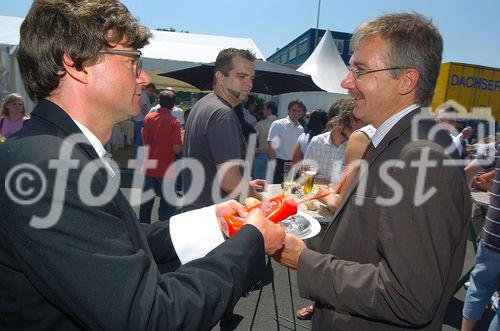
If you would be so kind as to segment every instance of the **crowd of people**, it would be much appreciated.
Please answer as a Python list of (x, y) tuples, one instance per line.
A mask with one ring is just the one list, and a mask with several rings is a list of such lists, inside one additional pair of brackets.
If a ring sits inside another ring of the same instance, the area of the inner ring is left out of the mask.
[[(462, 272), (471, 212), (470, 182), (483, 163), (481, 156), (466, 166), (450, 162), (467, 158), (467, 144), (472, 128), (464, 128), (457, 137), (452, 106), (437, 109), (437, 120), (417, 120), (421, 108), (430, 104), (439, 71), (443, 47), (441, 34), (428, 18), (416, 13), (387, 14), (359, 26), (352, 35), (350, 68), (342, 83), (350, 97), (336, 101), (328, 112), (317, 108), (308, 115), (306, 105), (297, 98), (288, 104), (286, 117), (279, 119), (275, 102), (263, 103), (262, 119), (256, 114), (257, 100), (251, 93), (255, 72), (252, 52), (231, 48), (222, 50), (215, 61), (213, 91), (197, 101), (185, 119), (177, 104), (176, 90), (168, 88), (158, 92), (143, 69), (140, 50), (152, 35), (118, 0), (34, 1), (21, 27), (18, 54), (19, 67), (28, 95), (38, 103), (28, 117), (19, 94), (5, 96), (0, 119), (0, 134), (8, 139), (0, 145), (0, 180), (5, 184), (0, 193), (0, 330), (39, 329), (45, 330), (114, 329), (208, 330), (230, 314), (240, 297), (262, 285), (266, 270), (266, 253), (283, 266), (297, 270), (298, 294), (314, 303), (296, 313), (302, 318), (312, 318), (312, 330), (441, 330), (447, 306)], [(283, 182), (286, 165), (313, 163), (324, 182), (334, 182), (343, 177), (346, 182), (339, 195), (330, 195), (324, 202), (334, 215), (331, 223), (324, 228), (319, 247), (313, 248), (268, 219), (258, 207), (248, 211), (241, 203), (248, 195), (261, 200), (266, 184)], [(500, 180), (496, 167), (490, 189), (492, 195), (464, 308), (463, 330), (471, 330), (481, 317), (486, 302), (498, 288)], [(144, 145), (143, 194), (138, 217), (114, 181), (104, 145), (111, 137), (113, 125), (134, 117), (137, 148)], [(241, 215), (246, 223), (235, 235), (228, 236), (224, 215)], [(159, 197), (158, 222), (151, 222), (153, 198)], [(498, 312), (490, 327), (499, 329)], [(175, 179), (181, 166), (182, 185)], [(150, 104), (156, 94), (159, 105)]]

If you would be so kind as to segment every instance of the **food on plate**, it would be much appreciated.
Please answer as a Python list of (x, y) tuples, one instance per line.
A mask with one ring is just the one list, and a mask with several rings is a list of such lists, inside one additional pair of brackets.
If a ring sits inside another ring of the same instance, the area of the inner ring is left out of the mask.
[(280, 223), (283, 227), (286, 233), (298, 236), (302, 236), (310, 230), (311, 224), (308, 219), (307, 219), (303, 216), (299, 214), (298, 214), (291, 216)]

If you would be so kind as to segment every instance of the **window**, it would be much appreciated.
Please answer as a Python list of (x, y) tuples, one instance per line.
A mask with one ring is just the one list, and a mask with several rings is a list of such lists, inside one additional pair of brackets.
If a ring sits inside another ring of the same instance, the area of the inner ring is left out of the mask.
[(281, 51), (280, 58), (280, 63), (286, 63), (288, 60), (287, 54), (288, 55), (286, 50), (285, 49), (282, 53)]
[(297, 53), (297, 45), (294, 45), (294, 46), (290, 48), (289, 53), (289, 60), (293, 60), (296, 57)]
[(306, 38), (299, 42), (298, 50), (299, 54), (299, 56), (307, 53), (308, 51), (308, 39)]
[(343, 54), (344, 44), (344, 40), (338, 39), (334, 39), (335, 44), (338, 50), (339, 54)]

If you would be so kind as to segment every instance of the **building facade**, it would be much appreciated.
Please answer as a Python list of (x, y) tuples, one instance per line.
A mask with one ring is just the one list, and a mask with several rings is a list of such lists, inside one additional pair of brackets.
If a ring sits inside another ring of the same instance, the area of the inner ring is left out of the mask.
[[(327, 30), (311, 28), (267, 58), (267, 61), (282, 64), (297, 66), (297, 67), (304, 63), (314, 50), (316, 46), (320, 41)], [(349, 44), (352, 34), (343, 32), (331, 31), (332, 36), (336, 45), (340, 55), (345, 63), (348, 64), (349, 59), (352, 54), (349, 49)], [(316, 31), (318, 31), (318, 37), (316, 42)]]

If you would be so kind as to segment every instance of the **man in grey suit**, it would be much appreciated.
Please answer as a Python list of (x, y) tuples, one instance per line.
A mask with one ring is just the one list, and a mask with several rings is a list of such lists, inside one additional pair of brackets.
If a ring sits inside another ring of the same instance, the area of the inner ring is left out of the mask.
[(455, 155), (450, 156), (444, 150), (452, 144), (450, 137), (442, 131), (434, 130), (431, 121), (413, 121), (420, 108), (430, 104), (441, 61), (442, 39), (438, 31), (427, 18), (415, 13), (401, 13), (385, 15), (360, 26), (353, 35), (351, 45), (354, 52), (350, 60), (350, 71), (341, 83), (355, 100), (354, 116), (378, 128), (371, 144), (342, 200), (332, 223), (325, 233), (319, 252), (307, 249), (302, 241), (295, 237), (287, 235), (283, 249), (274, 256), (281, 263), (298, 271), (297, 279), (300, 295), (316, 302), (312, 325), (314, 330), (440, 330), (447, 306), (461, 273), (465, 249), (471, 202), (463, 171), (452, 163)]
[(245, 214), (243, 207), (234, 201), (175, 216), (168, 222), (141, 225), (126, 198), (114, 183), (114, 169), (109, 166), (103, 144), (110, 139), (114, 125), (139, 113), (141, 88), (151, 81), (142, 69), (140, 48), (147, 44), (150, 34), (118, 0), (36, 0), (21, 26), (18, 58), (22, 77), (29, 95), (38, 101), (29, 121), (18, 134), (0, 145), (0, 183), (0, 330), (210, 330), (237, 301), (260, 281), (266, 264), (264, 252), (271, 253), (282, 246), (284, 235), (282, 227), (265, 219), (263, 213), (250, 213), (243, 228), (225, 242), (219, 224), (227, 213)]

